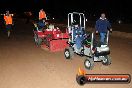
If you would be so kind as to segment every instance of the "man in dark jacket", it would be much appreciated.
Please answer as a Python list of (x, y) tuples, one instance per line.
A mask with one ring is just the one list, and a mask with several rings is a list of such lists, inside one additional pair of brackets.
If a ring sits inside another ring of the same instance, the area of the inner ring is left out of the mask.
[(101, 44), (105, 44), (105, 41), (104, 41), (107, 31), (112, 31), (112, 29), (109, 21), (106, 19), (105, 14), (106, 13), (102, 13), (101, 16), (96, 22), (95, 29), (96, 27), (96, 33), (99, 33), (100, 35), (100, 40)]

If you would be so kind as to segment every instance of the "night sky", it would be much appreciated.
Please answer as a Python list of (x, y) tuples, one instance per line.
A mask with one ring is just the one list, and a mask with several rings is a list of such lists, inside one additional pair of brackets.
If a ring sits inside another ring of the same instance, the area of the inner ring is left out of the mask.
[(123, 17), (131, 20), (132, 18), (132, 14), (131, 10), (132, 4), (131, 6), (130, 0), (125, 0), (121, 1), (117, 0), (0, 0), (0, 5), (1, 11), (11, 8), (10, 9), (17, 12), (20, 11), (32, 10), (37, 11), (41, 8), (44, 8), (44, 10), (50, 13), (55, 14), (62, 14), (60, 15), (66, 14), (70, 12), (75, 11), (83, 12), (85, 10), (86, 15), (91, 16), (95, 15), (99, 16), (101, 12), (105, 12), (108, 16), (114, 18), (114, 17), (123, 18)]

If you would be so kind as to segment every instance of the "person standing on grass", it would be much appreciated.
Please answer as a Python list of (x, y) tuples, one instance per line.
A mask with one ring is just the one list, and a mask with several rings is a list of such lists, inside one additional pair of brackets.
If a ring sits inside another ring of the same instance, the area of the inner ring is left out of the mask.
[(111, 31), (112, 32), (111, 24), (110, 23), (107, 19), (105, 15), (105, 13), (102, 13), (100, 18), (96, 21), (95, 30), (96, 28), (96, 33), (99, 33), (100, 37), (100, 41), (102, 45), (105, 44), (105, 39), (107, 32), (107, 31)]

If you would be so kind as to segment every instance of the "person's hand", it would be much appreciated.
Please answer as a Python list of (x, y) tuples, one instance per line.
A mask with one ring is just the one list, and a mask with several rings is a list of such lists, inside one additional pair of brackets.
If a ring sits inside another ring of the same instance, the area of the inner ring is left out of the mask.
[(112, 29), (109, 30), (112, 31)]
[(98, 34), (98, 31), (96, 31), (96, 34)]
[(0, 15), (4, 15), (5, 17), (5, 14), (0, 14)]
[(11, 14), (11, 16), (14, 16), (14, 14)]
[(110, 29), (111, 34), (112, 33), (112, 29)]

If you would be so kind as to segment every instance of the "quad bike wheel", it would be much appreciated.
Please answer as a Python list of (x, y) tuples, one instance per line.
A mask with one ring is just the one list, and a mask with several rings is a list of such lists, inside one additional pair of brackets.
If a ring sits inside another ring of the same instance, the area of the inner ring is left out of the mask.
[(82, 86), (86, 83), (87, 79), (82, 75), (78, 76), (77, 74), (76, 79), (77, 83)]
[(39, 47), (41, 45), (42, 41), (42, 39), (37, 36), (39, 35), (35, 34), (34, 35), (34, 40), (37, 47)]
[(70, 59), (73, 58), (74, 54), (73, 50), (70, 46), (69, 48), (66, 48), (64, 52), (65, 57), (66, 59)]
[(94, 61), (92, 57), (89, 58), (89, 57), (84, 61), (84, 65), (86, 69), (91, 70), (93, 69), (94, 65)]
[(106, 66), (111, 64), (111, 59), (109, 55), (104, 56), (105, 59), (102, 60), (102, 64), (105, 65), (106, 65)]

